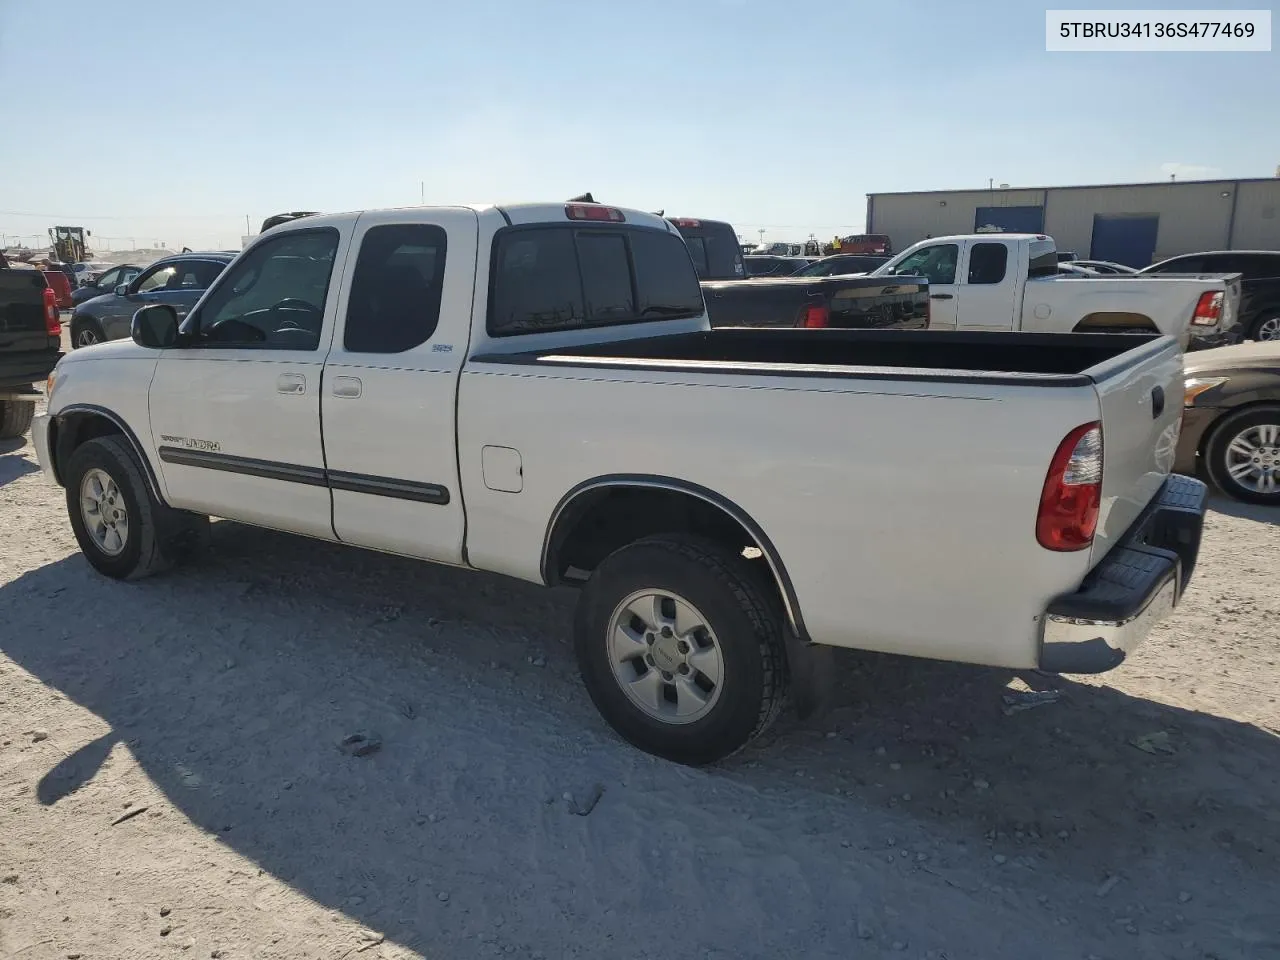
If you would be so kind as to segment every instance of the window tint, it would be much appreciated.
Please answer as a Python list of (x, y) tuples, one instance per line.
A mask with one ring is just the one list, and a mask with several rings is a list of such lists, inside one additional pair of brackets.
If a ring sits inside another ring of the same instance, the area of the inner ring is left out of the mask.
[(696, 316), (703, 312), (703, 300), (698, 278), (682, 245), (677, 237), (657, 231), (644, 230), (631, 233), (629, 239), (635, 274), (638, 314), (643, 319), (671, 318)]
[(499, 235), (495, 248), (488, 331), (498, 336), (700, 314), (703, 308), (698, 280), (685, 244), (677, 235), (646, 229), (570, 229), (556, 227), (508, 230)]
[(698, 278), (707, 278), (709, 271), (709, 266), (705, 239), (699, 237), (687, 237), (685, 241)]
[(1245, 279), (1259, 279), (1280, 277), (1280, 254), (1274, 255), (1256, 254), (1243, 256), (1242, 270)]
[(373, 227), (366, 233), (361, 245), (352, 279), (344, 332), (344, 349), (353, 352), (376, 353), (398, 353), (417, 347), (431, 338), (438, 324), (442, 292), (447, 240), (446, 230), (436, 225), (398, 224)]
[(220, 285), (213, 290), (194, 317), (194, 331), (201, 345), (313, 350), (318, 347), (325, 303), (338, 241), (337, 231), (330, 229), (289, 232), (260, 242), (235, 262)]
[(577, 248), (581, 273), (586, 316), (594, 322), (613, 322), (635, 316), (636, 309), (631, 286), (631, 273), (625, 236), (612, 233), (599, 234), (582, 232), (577, 236)]
[(968, 274), (968, 283), (973, 284), (998, 284), (1004, 280), (1007, 268), (1008, 248), (1004, 243), (976, 243), (971, 247)]
[[(1204, 258), (1200, 256), (1189, 256), (1176, 258), (1152, 267), (1148, 272), (1161, 273), (1199, 273), (1205, 271), (1205, 265)], [(1214, 269), (1223, 269), (1218, 266)]]
[(924, 276), (933, 284), (950, 284), (955, 282), (958, 257), (958, 246), (954, 244), (939, 244), (923, 248), (908, 256), (893, 269), (894, 275)]
[(687, 245), (698, 276), (702, 279), (718, 280), (742, 278), (745, 274), (740, 243), (730, 225), (702, 221), (699, 226), (677, 227)]

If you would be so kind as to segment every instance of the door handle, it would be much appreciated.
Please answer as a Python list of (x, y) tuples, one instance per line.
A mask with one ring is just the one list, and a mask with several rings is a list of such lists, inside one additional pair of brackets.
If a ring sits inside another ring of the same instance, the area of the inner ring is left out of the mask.
[(332, 393), (334, 397), (355, 399), (360, 397), (362, 393), (362, 383), (359, 378), (348, 376), (338, 376), (333, 379)]
[(939, 300), (948, 300), (953, 299), (953, 295), (946, 293), (938, 293), (934, 294), (930, 294), (928, 299)]
[(284, 394), (301, 394), (305, 393), (306, 386), (305, 377), (299, 374), (282, 374), (277, 379), (277, 392)]

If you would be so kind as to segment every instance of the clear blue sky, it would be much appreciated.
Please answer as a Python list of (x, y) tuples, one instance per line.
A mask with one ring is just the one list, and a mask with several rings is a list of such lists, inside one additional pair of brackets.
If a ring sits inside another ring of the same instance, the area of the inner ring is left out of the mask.
[(247, 213), (254, 228), (270, 213), (294, 209), (332, 210), (415, 204), (424, 180), (427, 203), (562, 199), (586, 190), (611, 203), (733, 221), (746, 237), (765, 225), (772, 240), (861, 229), (867, 192), (985, 186), (990, 178), (1016, 186), (1152, 180), (1168, 178), (1272, 176), (1280, 162), (1280, 54), (1049, 54), (1044, 51), (1044, 5), (1025, 2), (778, 2), (774, 0), (377, 0), (235, 0), (61, 5), (57, 15), (28, 0), (0, 0), (0, 233), (41, 235), (54, 223), (84, 224), (100, 236), (180, 245), (238, 245)]

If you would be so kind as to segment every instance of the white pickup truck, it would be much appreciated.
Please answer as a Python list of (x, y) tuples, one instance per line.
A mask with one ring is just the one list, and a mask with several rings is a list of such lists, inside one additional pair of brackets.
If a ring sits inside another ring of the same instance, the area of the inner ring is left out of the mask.
[(1181, 353), (1170, 337), (710, 328), (690, 256), (674, 227), (655, 215), (585, 203), (396, 210), (302, 217), (262, 233), (225, 271), (180, 325), (168, 305), (146, 306), (133, 317), (133, 338), (74, 351), (50, 376), (48, 410), (33, 426), (42, 469), (65, 489), (70, 523), (88, 562), (110, 578), (140, 578), (181, 560), (206, 536), (209, 515), (539, 583), (581, 585), (574, 643), (585, 686), (609, 724), (639, 748), (685, 763), (711, 762), (741, 748), (772, 721), (789, 687), (802, 711), (815, 707), (833, 646), (1010, 667), (1093, 673), (1116, 666), (1178, 600), (1196, 562), (1206, 487), (1170, 473), (1183, 396)]
[(978, 234), (933, 238), (914, 244), (872, 272), (870, 276), (921, 275), (929, 279), (930, 329), (1050, 332), (1160, 332), (1174, 337), (1187, 350), (1237, 343), (1245, 333), (1239, 322), (1240, 273), (1175, 277), (1119, 276), (1076, 278), (1059, 276), (1057, 248), (1050, 236), (1023, 234)]

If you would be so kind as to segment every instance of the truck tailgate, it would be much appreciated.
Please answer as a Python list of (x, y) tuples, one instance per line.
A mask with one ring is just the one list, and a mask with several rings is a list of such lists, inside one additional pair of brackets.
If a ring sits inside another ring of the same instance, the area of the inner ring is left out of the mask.
[(1182, 356), (1178, 344), (1170, 337), (1147, 342), (1085, 371), (1094, 381), (1100, 404), (1103, 427), (1103, 486), (1098, 525), (1089, 566), (1098, 564), (1154, 497), (1172, 468), (1182, 410), (1184, 389)]

